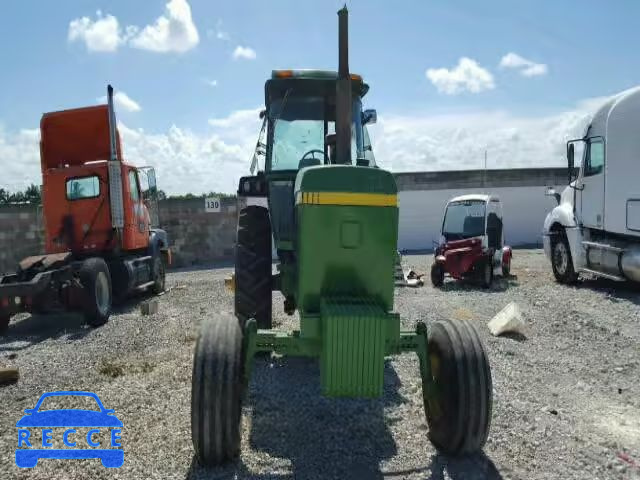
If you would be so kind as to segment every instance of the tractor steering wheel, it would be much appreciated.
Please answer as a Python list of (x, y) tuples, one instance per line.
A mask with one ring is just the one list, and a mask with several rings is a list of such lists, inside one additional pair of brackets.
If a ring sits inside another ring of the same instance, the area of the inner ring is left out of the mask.
[(311, 155), (311, 159), (320, 161), (321, 160), (315, 158), (315, 153), (319, 153), (323, 155), (323, 157), (325, 156), (325, 152), (323, 150), (317, 149), (313, 149), (308, 151), (301, 157), (301, 159), (299, 163), (302, 165), (307, 156)]

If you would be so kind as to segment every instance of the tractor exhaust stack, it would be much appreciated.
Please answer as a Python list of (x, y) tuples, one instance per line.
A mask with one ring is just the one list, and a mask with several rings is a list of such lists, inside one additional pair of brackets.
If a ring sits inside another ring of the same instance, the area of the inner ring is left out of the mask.
[(336, 84), (336, 153), (337, 163), (347, 164), (351, 164), (351, 134), (352, 112), (352, 103), (351, 99), (352, 89), (348, 59), (348, 11), (345, 5), (342, 9), (338, 11), (339, 23), (339, 63), (338, 78)]

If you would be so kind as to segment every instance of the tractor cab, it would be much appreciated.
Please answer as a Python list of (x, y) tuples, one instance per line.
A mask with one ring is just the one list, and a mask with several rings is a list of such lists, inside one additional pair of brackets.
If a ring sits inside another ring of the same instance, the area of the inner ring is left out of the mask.
[(260, 114), (263, 122), (251, 167), (251, 173), (258, 169), (257, 176), (241, 178), (238, 194), (242, 196), (268, 196), (275, 246), (281, 259), (285, 259), (294, 248), (295, 234), (295, 184), (301, 170), (310, 167), (337, 165), (347, 165), (377, 168), (368, 132), (366, 126), (377, 122), (376, 110), (363, 110), (362, 100), (370, 88), (358, 74), (349, 74), (350, 84), (350, 154), (346, 160), (338, 154), (336, 123), (340, 114), (337, 102), (336, 82), (339, 76), (337, 71), (309, 70), (275, 70), (265, 84), (265, 109)]
[(446, 206), (439, 240), (435, 253), (435, 260), (432, 266), (431, 277), (435, 287), (443, 284), (445, 273), (458, 280), (475, 275), (485, 288), (490, 286), (495, 273), (508, 276), (510, 270), (511, 248), (504, 244), (503, 218), (501, 201), (497, 195), (471, 194), (450, 199)]

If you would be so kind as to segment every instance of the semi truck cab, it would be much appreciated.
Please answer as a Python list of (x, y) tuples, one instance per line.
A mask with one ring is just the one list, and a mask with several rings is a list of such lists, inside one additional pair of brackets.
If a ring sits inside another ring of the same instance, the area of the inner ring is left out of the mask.
[(555, 278), (562, 283), (569, 283), (578, 279), (580, 272), (619, 281), (640, 281), (640, 171), (640, 137), (637, 133), (640, 123), (640, 87), (635, 87), (619, 94), (608, 100), (593, 116), (582, 138), (567, 141), (567, 156), (569, 176), (569, 184), (561, 194), (549, 188), (547, 194), (555, 197), (558, 204), (546, 217), (543, 228), (543, 242), (545, 252), (552, 265)]

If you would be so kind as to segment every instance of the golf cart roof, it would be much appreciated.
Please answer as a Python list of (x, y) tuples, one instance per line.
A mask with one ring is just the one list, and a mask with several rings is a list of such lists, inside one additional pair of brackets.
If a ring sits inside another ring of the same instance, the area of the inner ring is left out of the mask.
[(486, 202), (493, 201), (499, 202), (500, 200), (497, 195), (489, 194), (466, 194), (468, 195), (463, 195), (455, 197), (450, 199), (448, 203), (456, 202), (475, 201), (482, 201)]

